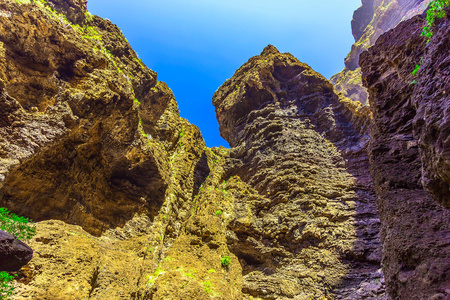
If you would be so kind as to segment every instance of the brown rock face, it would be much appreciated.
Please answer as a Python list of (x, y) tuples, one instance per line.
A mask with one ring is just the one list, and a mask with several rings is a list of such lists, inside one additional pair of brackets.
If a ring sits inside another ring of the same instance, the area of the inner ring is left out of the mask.
[(17, 271), (25, 265), (32, 259), (33, 255), (33, 250), (28, 246), (10, 234), (1, 230), (0, 231), (0, 271)]
[[(57, 218), (73, 224), (79, 224), (92, 233), (98, 235), (108, 228), (123, 225), (137, 212), (146, 213), (153, 217), (162, 205), (167, 184), (164, 163), (154, 146), (145, 146), (145, 137), (139, 132), (151, 126), (157, 127), (156, 122), (165, 110), (169, 110), (173, 97), (169, 89), (163, 84), (157, 84), (156, 74), (142, 66), (116, 26), (97, 17), (92, 17), (84, 28), (65, 20), (51, 6), (67, 14), (68, 18), (76, 21), (87, 14), (85, 1), (55, 1), (49, 6), (36, 3), (22, 4), (7, 1), (0, 4), (0, 11), (9, 12), (1, 15), (0, 74), (2, 88), (0, 98), (0, 204), (5, 205), (17, 213), (39, 220)], [(155, 106), (153, 99), (158, 94), (159, 103)], [(144, 118), (139, 117), (151, 110), (152, 114)], [(141, 100), (141, 106), (134, 102), (135, 97)], [(171, 139), (168, 134), (160, 140)]]
[(60, 13), (64, 14), (70, 22), (80, 24), (86, 23), (89, 20), (85, 20), (90, 16), (86, 13), (87, 11), (87, 0), (53, 0), (48, 2), (49, 6), (50, 7)]
[[(146, 68), (137, 57), (118, 28), (110, 22), (87, 13), (84, 1), (8, 1), (0, 2), (0, 206), (6, 206), (14, 212), (36, 220), (36, 236), (29, 242), (37, 254), (20, 272), (15, 287), (15, 299), (211, 299), (242, 298), (242, 270), (225, 242), (225, 228), (216, 207), (226, 208), (223, 193), (217, 191), (222, 168), (216, 167), (219, 155), (206, 148), (198, 128), (179, 117), (177, 104), (170, 89), (156, 78), (156, 73)], [(229, 255), (231, 262), (227, 268), (222, 266), (221, 259)]]
[[(381, 265), (380, 221), (369, 167), (373, 174), (382, 219), (383, 257), (391, 299), (447, 299), (449, 273), (449, 122), (448, 117), (449, 97), (448, 18), (437, 24), (435, 38), (427, 47), (419, 34), (424, 20), (415, 18), (382, 37), (371, 53), (364, 53), (362, 64), (373, 110), (336, 93), (331, 83), (289, 54), (268, 45), (260, 55), (250, 58), (213, 96), (222, 135), (233, 148), (206, 148), (199, 129), (179, 117), (177, 104), (170, 89), (141, 63), (116, 25), (87, 13), (85, 0), (16, 1), (5, 0), (0, 3), (0, 205), (36, 221), (36, 235), (29, 243), (36, 253), (29, 263), (18, 272), (14, 299), (72, 300), (77, 299), (216, 299), (220, 300), (261, 299), (387, 299)], [(363, 9), (354, 15), (365, 20), (354, 35), (359, 36), (371, 12)], [(413, 79), (411, 71), (423, 55), (423, 64), (418, 77)], [(394, 7), (408, 7), (419, 2), (396, 1)], [(367, 153), (371, 126), (370, 160)], [(374, 0), (374, 6), (391, 3)]]
[(355, 44), (353, 44), (350, 52), (345, 59), (345, 67), (343, 71), (331, 77), (331, 81), (338, 92), (342, 92), (345, 96), (350, 98), (363, 104), (367, 103), (368, 94), (361, 81), (361, 71), (358, 64), (359, 57), (361, 53), (373, 45), (380, 35), (396, 26), (402, 21), (410, 18), (415, 15), (422, 13), (427, 7), (431, 0), (368, 0), (362, 2), (362, 6), (355, 11), (352, 22), (352, 32), (355, 39)]
[[(381, 236), (383, 243), (383, 261), (389, 295), (394, 299), (449, 299), (450, 265), (450, 218), (449, 201), (450, 197), (449, 184), (449, 133), (450, 79), (448, 50), (450, 46), (450, 21), (448, 16), (432, 28), (435, 33), (431, 42), (427, 45), (420, 35), (425, 22), (423, 17), (417, 17), (399, 24), (396, 28), (381, 36), (369, 52), (363, 52), (360, 61), (363, 73), (363, 81), (370, 94), (369, 100), (374, 117), (370, 149), (371, 170), (377, 194), (377, 199), (382, 225)], [(412, 76), (412, 70), (422, 59), (423, 63), (417, 76)]]
[(282, 54), (274, 46), (267, 46), (260, 56), (253, 57), (238, 70), (214, 95), (213, 99), (222, 135), (232, 146), (224, 175), (224, 179), (239, 176), (248, 188), (234, 191), (234, 218), (227, 226), (227, 241), (229, 249), (238, 257), (243, 269), (243, 293), (265, 299), (318, 298), (361, 299), (383, 297), (382, 274), (378, 272), (381, 252), (378, 231), (379, 222), (370, 177), (368, 173), (368, 158), (364, 151), (367, 141), (363, 127), (352, 126), (350, 119), (356, 117), (358, 111), (368, 123), (370, 118), (362, 113), (363, 108), (359, 106), (351, 111), (350, 104), (336, 95), (330, 82), (288, 53)]

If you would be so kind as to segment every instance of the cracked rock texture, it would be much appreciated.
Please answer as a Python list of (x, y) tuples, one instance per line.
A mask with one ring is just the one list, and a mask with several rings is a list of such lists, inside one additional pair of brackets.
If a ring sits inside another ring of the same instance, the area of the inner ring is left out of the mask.
[[(360, 58), (364, 83), (369, 92), (369, 99), (374, 118), (374, 125), (372, 129), (372, 140), (369, 148), (371, 167), (381, 220), (381, 236), (383, 243), (383, 261), (388, 292), (392, 299), (450, 299), (450, 192), (449, 188), (450, 156), (450, 59), (448, 55), (450, 26), (449, 9), (447, 9), (447, 17), (438, 21), (433, 29), (434, 35), (429, 44), (420, 34), (426, 23), (423, 16), (415, 17), (400, 24), (394, 29), (381, 36), (369, 52), (364, 52)], [(412, 71), (422, 59), (422, 65), (417, 76), (412, 76)]]
[[(383, 280), (380, 268), (381, 248), (378, 236), (379, 224), (373, 188), (368, 170), (368, 158), (364, 150), (368, 141), (364, 124), (370, 123), (370, 116), (361, 105), (352, 106), (351, 100), (341, 99), (336, 95), (330, 82), (288, 53), (281, 54), (275, 47), (269, 45), (259, 56), (253, 57), (215, 92), (213, 99), (222, 136), (232, 145), (223, 178), (239, 176), (247, 188), (233, 192), (235, 218), (227, 225), (227, 241), (229, 249), (238, 257), (243, 270), (243, 294), (266, 299), (334, 299), (378, 299), (384, 296)], [(351, 120), (359, 118), (366, 120), (358, 123)]]
[(363, 104), (367, 104), (368, 94), (361, 81), (361, 70), (358, 63), (360, 54), (372, 46), (381, 34), (393, 28), (402, 21), (422, 13), (427, 7), (432, 0), (362, 0), (362, 5), (354, 13), (352, 23), (352, 31), (355, 41), (350, 52), (345, 59), (345, 68), (339, 73), (332, 76), (330, 80), (333, 84), (337, 92), (341, 92), (345, 96), (350, 98)]
[[(445, 299), (448, 295), (448, 182), (448, 56), (448, 19), (439, 23), (435, 38), (427, 47), (417, 33), (424, 20), (415, 17), (375, 47), (373, 54), (364, 53), (363, 68), (373, 110), (336, 92), (331, 82), (288, 53), (281, 53), (270, 45), (242, 66), (215, 93), (213, 99), (222, 136), (230, 143), (231, 149), (206, 147), (199, 129), (180, 117), (173, 93), (138, 58), (116, 25), (86, 12), (86, 0), (3, 0), (0, 4), (0, 205), (36, 221), (36, 235), (28, 243), (35, 252), (31, 261), (17, 272), (14, 299), (66, 300), (79, 299), (216, 299), (220, 300), (281, 299), (388, 299), (385, 278), (391, 299)], [(370, 8), (355, 13), (354, 34), (362, 40), (372, 19)], [(424, 56), (420, 77), (412, 85), (411, 69), (420, 56)], [(409, 7), (407, 2), (397, 1), (398, 7)], [(376, 203), (381, 212), (381, 226)]]
[[(1, 86), (0, 105), (2, 112), (0, 119), (0, 169), (1, 179), (0, 202), (11, 209), (38, 221), (53, 218), (80, 225), (93, 234), (98, 235), (111, 226), (123, 225), (136, 212), (146, 212), (153, 216), (162, 204), (167, 183), (164, 177), (157, 169), (164, 168), (160, 156), (149, 154), (156, 150), (142, 148), (143, 139), (138, 128), (141, 127), (139, 113), (151, 104), (151, 93), (144, 95), (140, 89), (141, 85), (162, 89), (163, 85), (156, 85), (156, 74), (143, 67), (135, 60), (136, 54), (125, 42), (119, 29), (107, 21), (94, 16), (89, 22), (92, 38), (82, 37), (87, 32), (79, 32), (47, 5), (42, 7), (36, 3), (22, 4), (7, 1), (0, 4), (0, 10), (10, 12), (9, 16), (1, 16), (0, 41)], [(85, 2), (81, 2), (79, 6), (70, 4), (73, 11), (79, 10), (83, 17), (86, 10)], [(135, 105), (133, 101), (136, 96), (143, 102), (142, 108)], [(150, 176), (154, 180), (145, 182), (141, 181), (142, 176)], [(168, 107), (170, 103), (161, 101), (160, 106)], [(120, 74), (133, 74), (134, 79), (124, 76)]]
[[(177, 104), (170, 89), (157, 79), (156, 73), (146, 68), (129, 45), (116, 25), (86, 12), (86, 1), (14, 1), (0, 2), (0, 205), (36, 221), (37, 235), (29, 243), (37, 253), (27, 266), (20, 271), (16, 289), (16, 299), (155, 299), (149, 289), (154, 285), (149, 278), (163, 261), (165, 250), (181, 231), (181, 225), (190, 215), (193, 195), (205, 179), (208, 169), (204, 142), (198, 129), (179, 117)], [(186, 285), (191, 297), (200, 299), (197, 293), (205, 293), (202, 284), (187, 276), (190, 281)], [(220, 265), (220, 255), (216, 260)]]

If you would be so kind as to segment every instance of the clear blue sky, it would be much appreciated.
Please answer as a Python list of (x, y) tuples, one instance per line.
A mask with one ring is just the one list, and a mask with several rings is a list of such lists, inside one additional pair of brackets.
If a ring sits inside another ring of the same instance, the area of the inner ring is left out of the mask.
[(211, 97), (218, 87), (252, 56), (257, 55), (269, 44), (276, 46), (280, 52), (289, 52), (328, 78), (344, 68), (343, 62), (353, 42), (350, 24), (354, 10), (362, 4), (360, 0), (197, 0), (190, 1), (179, 0), (88, 0), (88, 8), (91, 13), (107, 18), (120, 27), (133, 48), (148, 67), (158, 73), (158, 79), (167, 83), (174, 93), (179, 105), (180, 115), (199, 127), (208, 146), (229, 146), (220, 136)]

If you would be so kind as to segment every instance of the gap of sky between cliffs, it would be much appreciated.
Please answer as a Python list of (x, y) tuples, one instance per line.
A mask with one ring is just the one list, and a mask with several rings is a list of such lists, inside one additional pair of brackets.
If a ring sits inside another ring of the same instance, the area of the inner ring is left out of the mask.
[(172, 0), (157, 1), (151, 0), (88, 0), (88, 8), (91, 13), (110, 20), (119, 26), (135, 51), (147, 66), (158, 73), (158, 79), (167, 83), (174, 93), (180, 108), (180, 115), (199, 127), (208, 147), (223, 145), (228, 146), (227, 142), (220, 137), (214, 110), (211, 101), (213, 93), (245, 62), (251, 57), (259, 54), (268, 43), (276, 46), (280, 52), (289, 52), (321, 74), (328, 78), (343, 69), (345, 57), (354, 41), (350, 24), (353, 13), (361, 4), (361, 0), (324, 0), (318, 1), (296, 0), (196, 0), (192, 1)]

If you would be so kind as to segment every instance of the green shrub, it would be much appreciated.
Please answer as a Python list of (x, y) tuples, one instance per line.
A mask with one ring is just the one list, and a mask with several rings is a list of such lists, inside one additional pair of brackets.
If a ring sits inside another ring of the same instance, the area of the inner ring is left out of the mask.
[(231, 258), (228, 256), (224, 256), (226, 257), (221, 258), (221, 262), (223, 267), (228, 267), (231, 262)]
[(28, 240), (32, 238), (36, 234), (36, 230), (33, 221), (27, 218), (17, 216), (13, 213), (9, 212), (6, 208), (2, 207), (0, 209), (0, 229), (9, 233), (15, 236), (21, 240)]
[[(6, 208), (2, 207), (0, 209), (0, 229), (11, 234), (15, 236), (21, 240), (27, 240), (32, 238), (35, 234), (35, 230), (34, 223), (30, 219), (18, 216), (10, 212)], [(13, 294), (14, 288), (11, 283), (16, 276), (17, 278), (17, 273), (13, 276), (6, 272), (2, 271), (0, 274), (0, 300), (5, 300), (10, 298)]]
[(442, 18), (446, 15), (445, 14), (444, 8), (448, 6), (450, 4), (450, 0), (435, 0), (430, 3), (429, 9), (428, 9), (426, 18), (427, 24), (423, 29), (421, 36), (425, 36), (428, 38), (427, 43), (431, 41), (430, 40), (433, 35), (432, 27), (436, 24), (435, 23), (436, 18)]
[(14, 277), (17, 277), (17, 273), (13, 276), (9, 274), (6, 272), (2, 271), (1, 273), (0, 271), (0, 300), (6, 300), (11, 298), (9, 297), (13, 295), (13, 292), (14, 288), (11, 284), (12, 280), (13, 282)]
[(223, 212), (221, 210), (217, 210), (216, 213), (217, 216), (221, 216)]
[[(423, 29), (420, 36), (427, 36), (427, 43), (429, 43), (433, 34), (432, 28), (435, 24), (435, 19), (443, 18), (446, 14), (444, 10), (450, 4), (450, 0), (435, 0), (430, 3), (429, 8), (427, 12), (426, 18), (427, 24)], [(420, 64), (416, 64), (415, 68), (412, 72), (412, 76), (416, 76), (421, 66), (423, 57), (422, 56)]]

